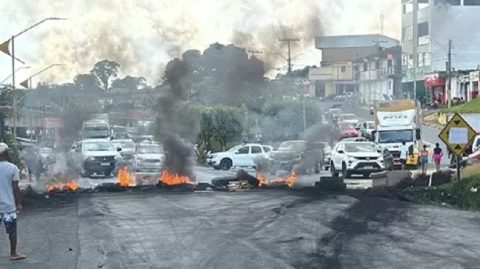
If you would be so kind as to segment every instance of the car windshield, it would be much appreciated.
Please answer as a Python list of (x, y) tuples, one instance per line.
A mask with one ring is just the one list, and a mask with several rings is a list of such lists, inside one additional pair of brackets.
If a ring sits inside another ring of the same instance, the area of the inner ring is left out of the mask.
[(358, 152), (375, 152), (376, 150), (376, 149), (373, 143), (348, 143), (346, 144), (345, 145), (345, 152), (353, 153)]
[(84, 127), (82, 133), (83, 131), (83, 136), (86, 138), (102, 138), (109, 137), (110, 135), (110, 131), (107, 127), (101, 126), (97, 126), (99, 127)]
[(238, 146), (233, 147), (228, 150), (228, 152), (235, 152), (242, 147), (244, 147), (242, 145), (238, 145)]
[(400, 130), (396, 131), (380, 131), (378, 134), (379, 139), (377, 140), (381, 143), (394, 143), (409, 142), (413, 141), (413, 130)]
[(286, 142), (282, 142), (279, 146), (278, 150), (285, 151), (303, 151), (305, 146), (305, 142), (303, 141), (288, 141)]
[(340, 109), (331, 109), (330, 112), (330, 114), (334, 115), (338, 115), (342, 113), (342, 110)]
[(356, 116), (352, 114), (345, 114), (340, 117), (344, 120), (355, 120), (356, 118)]
[(146, 146), (141, 146), (137, 147), (137, 153), (142, 154), (161, 154), (163, 151), (161, 147), (157, 145), (147, 145), (149, 146), (144, 145)]
[(87, 151), (113, 151), (115, 150), (114, 145), (110, 142), (85, 142), (84, 145), (84, 150)]
[(352, 123), (351, 123), (341, 122), (343, 123), (339, 123), (339, 128), (342, 130), (350, 129), (354, 129), (355, 127), (356, 126)]

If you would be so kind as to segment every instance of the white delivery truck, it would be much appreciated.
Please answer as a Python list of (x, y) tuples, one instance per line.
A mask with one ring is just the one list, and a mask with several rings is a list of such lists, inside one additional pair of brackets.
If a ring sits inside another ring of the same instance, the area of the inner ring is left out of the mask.
[(387, 148), (392, 154), (394, 158), (393, 163), (396, 166), (401, 165), (400, 158), (400, 152), (403, 141), (409, 150), (407, 155), (406, 166), (417, 167), (419, 164), (419, 150), (422, 145), (421, 137), (422, 115), (421, 107), (419, 103), (412, 100), (397, 100), (380, 103), (375, 109), (374, 113), (376, 129), (373, 133), (373, 138), (376, 143), (383, 148)]
[(81, 133), (81, 137), (84, 139), (110, 139), (112, 135), (111, 129), (109, 123), (108, 114), (93, 114), (89, 120), (83, 122)]

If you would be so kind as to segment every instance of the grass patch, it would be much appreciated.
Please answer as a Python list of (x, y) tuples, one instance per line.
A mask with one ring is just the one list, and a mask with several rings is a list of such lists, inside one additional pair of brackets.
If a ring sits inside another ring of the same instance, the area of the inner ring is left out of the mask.
[(474, 163), (474, 164), (466, 166), (465, 168), (461, 170), (461, 179), (466, 179), (477, 176), (478, 177), (480, 177), (480, 163)]
[(443, 113), (480, 113), (480, 98), (478, 98), (471, 101), (460, 105), (445, 109), (442, 110)]
[(468, 177), (467, 177), (458, 182), (454, 182), (443, 185), (439, 187), (411, 190), (405, 192), (406, 196), (415, 201), (421, 203), (434, 204), (438, 205), (445, 204), (461, 209), (468, 210), (473, 210), (480, 211), (480, 175), (478, 174)]

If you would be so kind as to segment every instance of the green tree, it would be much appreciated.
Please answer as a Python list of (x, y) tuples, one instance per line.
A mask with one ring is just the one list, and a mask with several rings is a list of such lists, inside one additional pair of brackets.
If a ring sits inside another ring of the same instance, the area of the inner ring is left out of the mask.
[(100, 81), (94, 75), (90, 74), (79, 74), (74, 77), (74, 83), (80, 90), (87, 91), (93, 91), (99, 89), (100, 89)]
[(222, 150), (226, 150), (228, 143), (235, 141), (241, 138), (242, 130), (243, 132), (242, 123), (243, 113), (241, 109), (235, 107), (231, 107), (220, 105), (213, 107), (212, 123), (212, 127), (213, 137), (219, 144)]
[(101, 61), (96, 63), (90, 73), (98, 79), (101, 83), (103, 89), (106, 93), (108, 90), (110, 85), (110, 81), (114, 78), (116, 78), (118, 74), (120, 66), (120, 64), (114, 61), (107, 60), (103, 60)]

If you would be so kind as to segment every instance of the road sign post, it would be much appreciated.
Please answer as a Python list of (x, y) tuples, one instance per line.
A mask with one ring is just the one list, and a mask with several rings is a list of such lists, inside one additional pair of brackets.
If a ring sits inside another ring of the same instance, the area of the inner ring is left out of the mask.
[(446, 145), (452, 154), (452, 158), (456, 155), (457, 180), (460, 180), (460, 167), (462, 156), (465, 151), (472, 143), (476, 135), (475, 131), (457, 112), (450, 120), (441, 132), (440, 131), (439, 137)]

